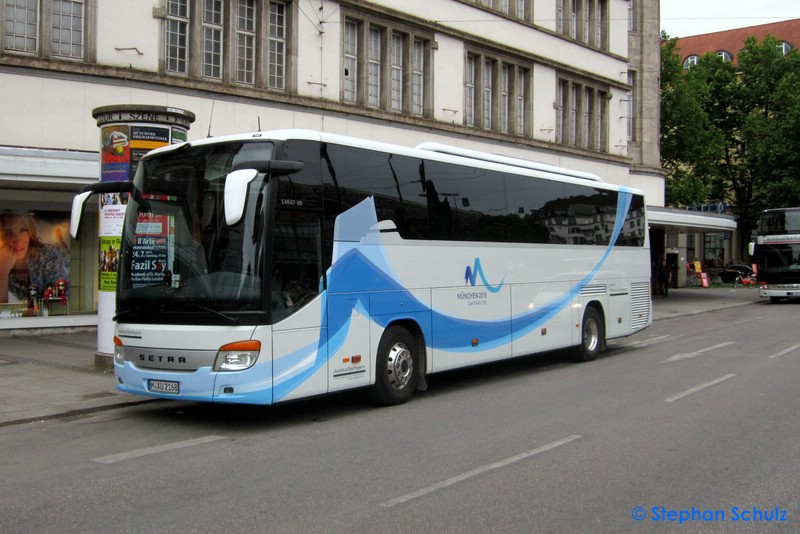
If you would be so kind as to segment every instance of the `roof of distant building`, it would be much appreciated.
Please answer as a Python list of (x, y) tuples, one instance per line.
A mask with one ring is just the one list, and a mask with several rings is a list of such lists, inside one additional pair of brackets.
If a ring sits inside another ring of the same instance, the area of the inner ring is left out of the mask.
[(769, 35), (773, 36), (793, 48), (800, 47), (800, 18), (790, 20), (729, 30), (678, 38), (676, 50), (684, 63), (691, 56), (702, 56), (708, 53), (727, 53), (732, 61), (736, 62), (737, 57), (748, 37), (754, 37), (760, 42)]

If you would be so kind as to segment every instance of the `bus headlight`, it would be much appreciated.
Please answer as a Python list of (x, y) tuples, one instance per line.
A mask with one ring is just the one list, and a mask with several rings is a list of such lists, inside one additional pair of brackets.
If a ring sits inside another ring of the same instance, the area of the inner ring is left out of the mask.
[(125, 349), (121, 339), (116, 336), (115, 335), (113, 339), (114, 343), (114, 361), (118, 364), (123, 365), (125, 361)]
[(214, 371), (239, 371), (247, 369), (256, 363), (260, 350), (262, 344), (258, 341), (249, 340), (228, 344), (221, 347), (217, 355), (214, 366)]

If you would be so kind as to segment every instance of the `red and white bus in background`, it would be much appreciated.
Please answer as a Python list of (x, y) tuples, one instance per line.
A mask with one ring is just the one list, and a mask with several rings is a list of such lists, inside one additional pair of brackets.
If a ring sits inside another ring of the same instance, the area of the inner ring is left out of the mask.
[(782, 299), (800, 296), (800, 207), (764, 210), (760, 218), (755, 242), (750, 244), (750, 254), (756, 257), (757, 265), (757, 277), (760, 297), (769, 298), (773, 302), (778, 302)]

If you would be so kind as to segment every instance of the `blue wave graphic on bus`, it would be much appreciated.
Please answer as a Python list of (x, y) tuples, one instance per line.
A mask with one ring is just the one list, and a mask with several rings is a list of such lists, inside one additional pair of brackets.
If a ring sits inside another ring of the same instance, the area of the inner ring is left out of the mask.
[[(416, 299), (408, 289), (402, 286), (385, 270), (390, 264), (384, 256), (376, 265), (376, 249), (382, 249), (380, 245), (369, 245), (370, 252), (364, 252), (361, 245), (352, 246), (333, 263), (328, 275), (328, 290), (323, 292), (322, 324), (327, 326), (328, 334), (298, 350), (274, 361), (273, 401), (281, 400), (323, 367), (345, 344), (354, 310), (382, 328), (399, 319), (410, 319), (417, 322), (429, 347), (454, 352), (472, 352), (476, 350), (471, 344), (472, 339), (481, 338), (481, 349), (485, 350), (504, 345), (537, 329), (569, 305), (586, 285), (595, 277), (607, 260), (623, 226), (632, 196), (630, 192), (623, 190), (618, 193), (617, 210), (613, 234), (604, 252), (594, 267), (579, 281), (562, 294), (529, 312), (499, 320), (479, 321), (454, 317), (437, 311)], [(384, 309), (371, 303), (371, 297), (377, 293), (396, 292), (397, 300), (413, 301), (416, 305), (405, 316), (394, 309)], [(476, 273), (487, 286), (477, 257), (469, 279), (476, 279)], [(496, 288), (500, 291), (506, 277)], [(348, 298), (338, 298), (342, 293)]]
[(465, 282), (470, 284), (471, 286), (475, 286), (477, 276), (480, 276), (482, 283), (487, 290), (493, 293), (499, 292), (502, 288), (505, 280), (505, 275), (499, 284), (495, 286), (490, 285), (486, 278), (482, 268), (481, 263), (479, 258), (475, 258), (472, 269), (469, 265), (466, 266), (465, 277)]

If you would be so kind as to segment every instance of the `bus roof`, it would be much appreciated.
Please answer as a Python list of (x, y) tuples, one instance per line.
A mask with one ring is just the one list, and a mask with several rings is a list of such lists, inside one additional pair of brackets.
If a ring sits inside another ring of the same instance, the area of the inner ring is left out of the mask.
[[(434, 142), (426, 142), (414, 147), (381, 142), (338, 134), (305, 129), (279, 129), (212, 137), (174, 145), (170, 145), (153, 150), (148, 154), (157, 154), (172, 150), (184, 145), (199, 146), (227, 142), (261, 139), (288, 140), (292, 139), (325, 142), (397, 154), (412, 157), (440, 160), (465, 165), (508, 170), (517, 173), (533, 174), (539, 177), (576, 182), (588, 181), (611, 188), (622, 187), (611, 184), (594, 174), (523, 159), (471, 150)], [(624, 189), (640, 192), (625, 186)]]
[(793, 211), (800, 211), (800, 207), (788, 207), (784, 208), (775, 208), (766, 209), (762, 212), (764, 213), (782, 212)]
[(594, 181), (603, 182), (602, 178), (594, 174), (569, 169), (525, 159), (512, 157), (466, 149), (434, 142), (426, 142), (416, 146), (418, 149), (441, 153), (454, 155), (482, 161), (486, 161), (498, 163), (556, 174), (580, 178)]

